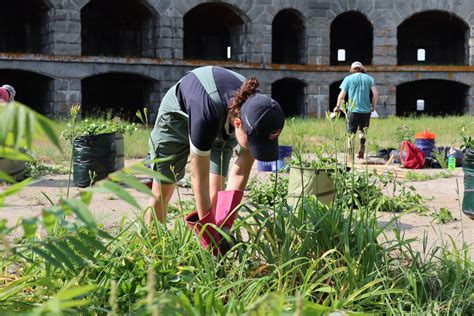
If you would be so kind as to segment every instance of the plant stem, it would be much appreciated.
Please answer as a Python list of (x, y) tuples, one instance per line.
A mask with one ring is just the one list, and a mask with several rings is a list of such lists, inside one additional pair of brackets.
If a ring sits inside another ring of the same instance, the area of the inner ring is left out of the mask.
[(71, 179), (73, 160), (74, 143), (75, 137), (75, 125), (76, 117), (74, 114), (72, 117), (72, 131), (71, 146), (70, 157), (68, 175), (68, 179), (66, 196), (67, 200), (69, 197), (70, 187), (71, 183)]

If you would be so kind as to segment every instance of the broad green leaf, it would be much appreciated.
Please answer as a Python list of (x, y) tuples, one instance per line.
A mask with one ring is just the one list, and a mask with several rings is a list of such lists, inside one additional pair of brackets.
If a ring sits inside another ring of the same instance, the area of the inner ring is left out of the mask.
[(13, 160), (26, 161), (31, 161), (32, 157), (29, 155), (22, 152), (21, 150), (6, 146), (1, 146), (0, 144), (0, 158)]
[(121, 182), (132, 188), (133, 188), (142, 193), (152, 196), (152, 195), (151, 191), (149, 187), (142, 183), (133, 176), (122, 172), (117, 172), (119, 173), (114, 173), (110, 176), (111, 180), (115, 181), (116, 182)]
[(28, 113), (26, 114), (25, 123), (25, 142), (31, 147), (32, 142), (35, 129), (34, 127), (35, 123), (35, 118), (34, 113)]
[(71, 260), (80, 265), (83, 266), (84, 262), (84, 260), (75, 253), (74, 249), (70, 247), (70, 246), (66, 241), (62, 240), (58, 242), (57, 241), (56, 245), (59, 249), (67, 255)]
[(67, 288), (63, 290), (59, 291), (56, 297), (62, 301), (64, 301), (79, 297), (80, 296), (84, 296), (88, 294), (92, 291), (96, 289), (96, 285), (85, 285), (85, 286), (73, 288)]
[(78, 300), (73, 300), (62, 302), (60, 304), (61, 309), (69, 309), (75, 307), (79, 307), (89, 305), (93, 302), (92, 301), (91, 299), (82, 299)]
[(62, 264), (62, 263), (57, 260), (52, 256), (48, 253), (43, 250), (33, 246), (32, 251), (45, 259), (45, 263), (51, 264), (52, 265), (61, 270), (65, 269), (64, 268)]
[(93, 253), (79, 240), (74, 237), (68, 237), (67, 239), (74, 247), (78, 252), (86, 257), (90, 260), (94, 262), (96, 261), (96, 258), (95, 258)]
[(80, 198), (83, 203), (87, 205), (91, 205), (90, 204), (92, 200), (92, 196), (93, 196), (92, 192), (88, 191), (82, 191), (80, 194)]
[(0, 170), (0, 181), (4, 181), (10, 183), (16, 183), (16, 180), (14, 179), (8, 174), (3, 171)]
[(137, 209), (141, 209), (141, 207), (132, 195), (131, 195), (124, 189), (119, 185), (113, 182), (106, 180), (101, 182), (100, 182), (99, 186), (89, 188), (90, 191), (100, 193), (111, 193), (115, 195), (122, 200), (137, 208)]
[(105, 252), (106, 250), (106, 249), (102, 243), (93, 237), (89, 236), (88, 234), (79, 232), (79, 236), (90, 245), (93, 247)]
[(29, 218), (23, 218), (22, 221), (22, 225), (24, 232), (24, 236), (27, 238), (32, 238), (35, 236), (38, 226), (37, 221), (38, 221), (36, 217), (31, 217)]
[(145, 167), (146, 166), (140, 165), (134, 165), (130, 167), (129, 168), (129, 169), (140, 174), (148, 175), (157, 181), (171, 181), (170, 179), (158, 172)]
[[(71, 261), (68, 258), (60, 249), (55, 246), (51, 244), (45, 244), (44, 248), (50, 252), (57, 260), (69, 268), (73, 273), (75, 270), (75, 268)], [(64, 268), (63, 266), (63, 270), (65, 270)]]
[[(26, 115), (25, 107), (19, 107), (18, 110), (17, 118), (14, 122), (15, 145), (16, 144), (20, 144), (21, 141), (24, 140), (25, 131)], [(31, 143), (27, 143), (27, 148), (31, 148)]]
[(57, 219), (56, 214), (45, 209), (42, 210), (42, 215), (43, 223), (48, 234), (51, 235), (53, 234), (55, 225), (57, 221)]
[(70, 208), (75, 215), (84, 223), (89, 227), (95, 227), (96, 223), (87, 205), (82, 202), (82, 201), (75, 199), (68, 199), (61, 202), (65, 205)]
[(41, 127), (42, 131), (46, 134), (51, 142), (62, 152), (59, 139), (54, 130), (52, 127), (52, 122), (44, 117), (40, 115), (37, 115), (36, 118), (38, 123)]

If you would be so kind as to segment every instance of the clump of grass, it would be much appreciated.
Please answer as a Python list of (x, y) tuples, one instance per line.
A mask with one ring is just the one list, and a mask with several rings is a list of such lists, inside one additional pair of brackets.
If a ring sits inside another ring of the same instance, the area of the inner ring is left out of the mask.
[(288, 177), (283, 177), (273, 173), (269, 175), (268, 181), (266, 180), (255, 177), (251, 179), (248, 186), (250, 189), (250, 202), (260, 205), (265, 205), (270, 206), (279, 205), (286, 202), (288, 191), (288, 185), (289, 181)]
[(37, 178), (42, 176), (45, 175), (61, 175), (68, 174), (69, 169), (63, 166), (54, 166), (42, 163), (42, 162), (35, 160), (34, 160), (26, 162), (25, 175), (25, 177)]
[(438, 172), (434, 174), (429, 174), (417, 172), (408, 171), (405, 176), (405, 179), (409, 181), (426, 181), (438, 179), (443, 178), (448, 178), (452, 176), (452, 174), (448, 172), (444, 171)]
[(456, 220), (453, 216), (449, 209), (443, 207), (441, 208), (440, 208), (438, 212), (435, 212), (431, 214), (431, 218), (432, 217), (434, 222), (438, 224), (444, 224)]

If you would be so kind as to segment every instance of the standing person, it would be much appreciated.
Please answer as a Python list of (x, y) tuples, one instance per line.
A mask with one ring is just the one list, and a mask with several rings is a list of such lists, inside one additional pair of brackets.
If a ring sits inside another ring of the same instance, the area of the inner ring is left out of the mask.
[(176, 84), (168, 90), (161, 103), (155, 125), (150, 138), (151, 158), (173, 157), (168, 161), (154, 163), (153, 168), (171, 180), (169, 181), (153, 181), (151, 205), (160, 221), (165, 222), (168, 204), (175, 187), (175, 183), (183, 177), (189, 153), (191, 153), (191, 169), (192, 185), (197, 211), (188, 216), (188, 221), (196, 221), (203, 225), (207, 223), (214, 223), (213, 212), (216, 208), (218, 192), (224, 190), (224, 185), (227, 175), (233, 147), (240, 144), (240, 154), (230, 170), (227, 190), (236, 192), (239, 203), (246, 185), (254, 159), (265, 161), (274, 161), (278, 159), (278, 137), (283, 127), (285, 118), (280, 106), (276, 101), (258, 92), (259, 81), (254, 77), (245, 78), (238, 73), (216, 66), (205, 66), (190, 71)]
[[(365, 73), (367, 72), (361, 62), (356, 61), (352, 63), (350, 70), (351, 75), (345, 77), (340, 86), (341, 91), (338, 96), (336, 106), (333, 111), (337, 112), (340, 111), (343, 102), (347, 93), (348, 93), (349, 100), (347, 112), (347, 132), (353, 135), (359, 130), (360, 147), (357, 158), (364, 159), (366, 136), (365, 134), (370, 122), (371, 112), (375, 112), (375, 108), (378, 98), (378, 92), (373, 78)], [(352, 159), (354, 151), (353, 137), (351, 137), (348, 146), (350, 158)], [(372, 103), (370, 100), (370, 92), (372, 92)]]

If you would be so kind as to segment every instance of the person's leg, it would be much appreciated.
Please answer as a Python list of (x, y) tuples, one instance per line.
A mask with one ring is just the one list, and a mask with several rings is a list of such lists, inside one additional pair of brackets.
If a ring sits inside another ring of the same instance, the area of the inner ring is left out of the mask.
[(155, 211), (156, 217), (160, 222), (165, 223), (166, 218), (167, 214), (168, 204), (174, 191), (175, 184), (161, 184), (155, 180), (153, 180), (152, 192), (153, 196), (150, 200), (150, 207), (153, 209), (148, 213), (147, 220), (148, 224), (151, 224), (153, 220), (153, 216), (152, 212)]
[[(185, 113), (181, 112), (180, 107), (175, 95), (175, 86), (166, 93), (161, 103), (158, 117), (157, 117), (154, 128), (149, 137), (150, 153), (150, 157), (152, 161), (152, 169), (166, 178), (160, 182), (153, 180), (152, 190), (153, 196), (150, 200), (150, 206), (155, 212), (157, 217), (161, 222), (165, 222), (167, 213), (168, 204), (174, 191), (175, 183), (183, 177), (185, 167), (189, 153), (188, 124), (188, 119)], [(147, 217), (147, 219), (150, 224), (152, 219), (150, 211)], [(164, 160), (161, 158), (169, 158), (173, 158)], [(154, 161), (156, 159), (160, 160)]]
[(366, 143), (365, 133), (364, 129), (360, 129), (362, 130), (359, 130), (360, 150), (359, 148), (358, 158), (360, 159), (364, 159), (365, 149), (365, 141)]
[(359, 115), (358, 125), (359, 133), (360, 147), (358, 155), (359, 160), (360, 159), (364, 159), (365, 151), (366, 145), (365, 147), (366, 141), (366, 132), (369, 126), (370, 122), (370, 113), (364, 113)]

